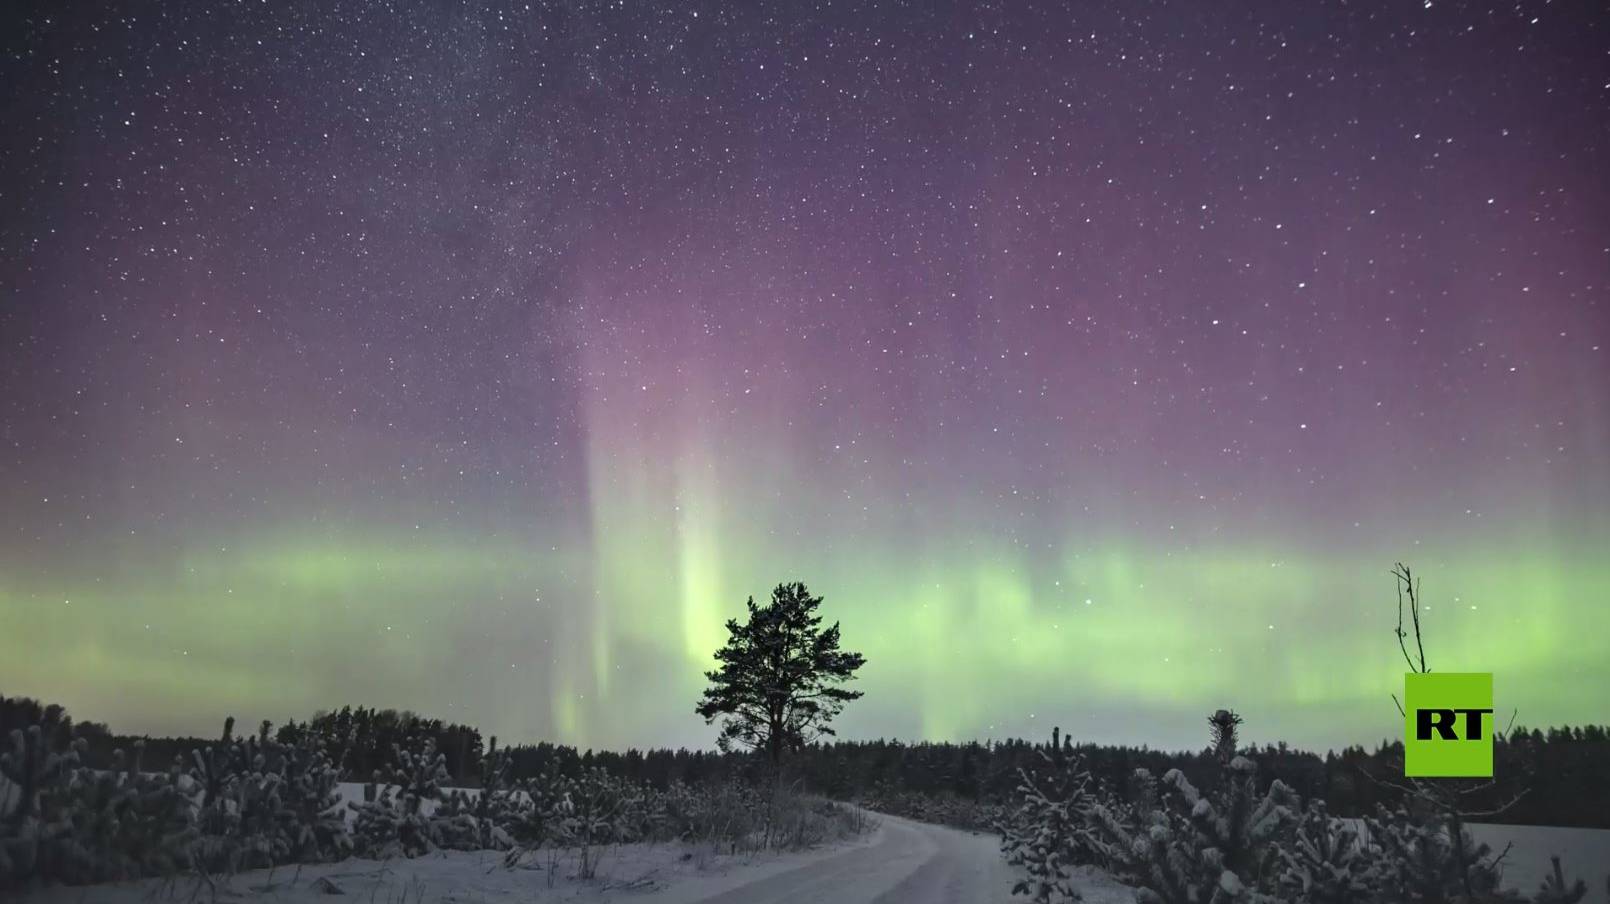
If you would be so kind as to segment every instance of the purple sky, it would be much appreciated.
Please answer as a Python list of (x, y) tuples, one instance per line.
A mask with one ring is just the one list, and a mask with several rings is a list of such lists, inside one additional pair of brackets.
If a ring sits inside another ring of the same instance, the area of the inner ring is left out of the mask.
[(0, 689), (54, 698), (120, 727), (201, 730), (226, 714), (279, 719), (346, 702), (415, 708), (515, 735), (607, 744), (709, 742), (691, 704), (721, 619), (780, 580), (806, 579), (871, 662), (846, 733), (952, 736), (1034, 732), (1055, 719), (1079, 736), (1194, 745), (1201, 712), (1233, 703), (1250, 712), (1249, 733), (1330, 745), (1392, 733), (1391, 562), (1411, 560), (1450, 606), (1440, 648), (1452, 668), (1493, 671), (1536, 723), (1603, 717), (1609, 681), (1610, 403), (1610, 34), (1600, 5), (1560, 1), (1485, 9), (1452, 3), (821, 4), (491, 5), (468, 11), (369, 4), (188, 4), (8, 8), (0, 64), (0, 512)]

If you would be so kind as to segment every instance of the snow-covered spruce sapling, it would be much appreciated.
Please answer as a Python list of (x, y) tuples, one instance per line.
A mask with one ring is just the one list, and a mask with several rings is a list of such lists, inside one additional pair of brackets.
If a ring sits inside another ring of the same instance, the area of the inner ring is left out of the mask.
[(425, 802), (440, 803), (443, 799), (442, 785), (449, 779), (445, 763), (445, 755), (437, 751), (434, 739), (426, 738), (418, 751), (406, 751), (399, 745), (393, 745), (393, 763), (387, 768), (376, 770), (373, 781), (364, 787), (365, 801), (349, 804), (356, 814), (354, 830), (360, 850), (367, 856), (380, 858), (400, 854), (407, 857), (417, 857), (439, 847), (435, 825), (425, 811)]
[(1156, 777), (1146, 768), (1136, 768), (1132, 776), (1133, 800), (1125, 801), (1113, 795), (1103, 795), (1090, 807), (1089, 814), (1094, 864), (1115, 876), (1134, 882), (1136, 877), (1145, 875), (1152, 825), (1166, 826), (1166, 818), (1162, 810)]
[(720, 847), (730, 853), (735, 853), (755, 834), (765, 805), (758, 790), (751, 785), (738, 783), (708, 784), (695, 787), (679, 782), (674, 784), (661, 796), (659, 807), (662, 818), (659, 824), (670, 838)]
[(1310, 801), (1303, 811), (1295, 831), (1279, 845), (1279, 887), (1283, 896), (1307, 904), (1368, 904), (1377, 900), (1381, 881), (1379, 852), (1368, 845), (1354, 822), (1332, 817), (1323, 801)]
[(79, 762), (79, 755), (82, 745), (70, 744), (58, 751), (53, 743), (58, 733), (49, 722), (12, 730), (8, 739), (9, 747), (0, 757), (0, 773), (10, 784), (3, 799), (9, 808), (1, 815), (6, 823), (19, 824), (39, 817), (42, 807), (42, 796), (53, 786), (62, 784)]
[(1563, 874), (1560, 857), (1551, 855), (1551, 872), (1547, 874), (1538, 892), (1533, 898), (1533, 904), (1578, 904), (1586, 897), (1587, 885), (1582, 879), (1577, 879), (1574, 884), (1567, 884)]
[(1230, 710), (1220, 709), (1208, 718), (1214, 755), (1221, 767), (1228, 766), (1236, 756), (1239, 748), (1238, 739), (1238, 727), (1243, 721), (1242, 717)]
[(68, 809), (71, 831), (63, 840), (68, 862), (66, 871), (75, 876), (60, 878), (71, 883), (91, 883), (131, 878), (135, 870), (121, 843), (122, 817), (130, 795), (125, 779), (128, 774), (123, 751), (114, 752), (112, 769), (105, 771), (82, 768), (76, 770), (68, 788), (72, 804)]
[(197, 789), (198, 842), (195, 847), (195, 865), (205, 871), (229, 871), (288, 863), (339, 859), (350, 854), (353, 846), (346, 827), (338, 791), (339, 770), (310, 738), (299, 744), (282, 743), (271, 736), (269, 722), (262, 722), (256, 734), (237, 739), (230, 718), (219, 741), (205, 748), (191, 751), (189, 777)]
[(190, 776), (199, 789), (197, 812), (199, 835), (194, 850), (193, 865), (205, 873), (232, 873), (241, 869), (275, 865), (287, 857), (289, 845), (278, 830), (280, 824), (279, 775), (265, 771), (265, 754), (258, 739), (237, 740), (233, 734), (234, 718), (229, 717), (219, 742), (192, 751)]
[(480, 793), (475, 800), (473, 811), (481, 849), (507, 850), (513, 847), (513, 839), (505, 825), (514, 819), (519, 805), (509, 779), (511, 764), (506, 752), (498, 749), (497, 737), (489, 738), (488, 749), (480, 764)]
[(0, 886), (31, 878), (36, 881), (78, 883), (174, 874), (190, 865), (195, 838), (193, 803), (180, 787), (181, 772), (177, 763), (166, 773), (145, 773), (142, 768), (143, 742), (135, 743), (133, 757), (115, 750), (111, 770), (98, 770), (78, 765), (86, 741), (77, 738), (62, 749), (51, 749), (65, 738), (65, 720), (54, 706), (41, 723), (12, 736), (13, 748), (0, 761), (8, 782), (21, 778), (32, 791), (15, 797), (0, 816)]
[(0, 799), (6, 803), (5, 811), (0, 813), (0, 888), (35, 878), (49, 878), (58, 860), (57, 845), (71, 830), (64, 799), (67, 782), (78, 763), (84, 745), (80, 740), (58, 750), (64, 713), (60, 706), (48, 707), (43, 720), (24, 729), (14, 729), (9, 736), (9, 749), (0, 755), (0, 774), (11, 786)]
[(1090, 812), (1096, 839), (1097, 862), (1108, 867), (1120, 880), (1136, 887), (1140, 904), (1202, 904), (1206, 902), (1252, 902), (1275, 900), (1279, 844), (1289, 834), (1301, 805), (1296, 793), (1278, 780), (1263, 795), (1256, 791), (1256, 764), (1235, 752), (1234, 729), (1240, 719), (1224, 709), (1210, 717), (1221, 773), (1217, 786), (1207, 793), (1200, 792), (1179, 769), (1171, 770), (1161, 780), (1155, 813), (1111, 804), (1096, 805)]
[(596, 849), (600, 846), (623, 840), (626, 811), (632, 799), (632, 791), (627, 782), (615, 778), (602, 769), (595, 767), (584, 771), (574, 783), (561, 812), (570, 840), (578, 849), (580, 878), (591, 879), (595, 875), (598, 861)]
[(238, 780), (234, 759), (234, 717), (227, 717), (220, 740), (202, 748), (192, 749), (189, 761), (188, 775), (196, 789), (198, 838), (193, 851), (193, 864), (203, 872), (232, 871), (235, 865), (236, 841), (239, 829), (237, 812), (229, 800), (231, 790)]
[(706, 840), (699, 837), (699, 829), (702, 815), (699, 809), (700, 799), (691, 788), (681, 781), (671, 783), (662, 796), (662, 804), (664, 815), (664, 823), (671, 838), (684, 841)]
[(126, 782), (133, 792), (122, 829), (121, 845), (138, 866), (141, 876), (172, 876), (188, 867), (197, 834), (193, 802), (184, 789), (185, 781), (180, 759), (176, 756), (165, 771), (148, 773), (143, 770), (144, 741), (135, 741)]
[(1037, 750), (1039, 761), (1035, 768), (1020, 768), (1014, 809), (1000, 827), (1002, 852), (1009, 864), (1021, 869), (1026, 875), (1013, 886), (1013, 893), (1024, 895), (1037, 904), (1053, 904), (1081, 899), (1071, 884), (1072, 868), (1095, 861), (1097, 856), (1092, 813), (1095, 801), (1091, 788), (1092, 780), (1079, 757), (1058, 743), (1056, 730), (1049, 750)]
[(561, 774), (557, 763), (550, 763), (542, 774), (521, 781), (512, 799), (516, 805), (504, 826), (516, 842), (505, 857), (505, 865), (513, 867), (526, 855), (539, 849), (555, 839), (561, 815), (559, 811), (561, 801), (568, 790), (568, 780)]
[(623, 809), (621, 820), (622, 840), (643, 841), (663, 838), (668, 824), (668, 812), (663, 795), (646, 785), (633, 785), (634, 792)]
[(66, 862), (59, 878), (70, 883), (118, 881), (150, 876), (172, 876), (189, 866), (197, 836), (191, 801), (179, 787), (180, 773), (176, 762), (167, 773), (147, 774), (142, 768), (144, 741), (135, 743), (132, 758), (120, 750), (114, 751), (112, 769), (98, 770), (82, 767), (76, 770), (67, 790), (67, 811), (72, 833), (64, 840)]
[(1374, 816), (1365, 818), (1371, 843), (1380, 847), (1382, 895), (1390, 900), (1441, 902), (1497, 902), (1518, 900), (1518, 895), (1504, 892), (1500, 887), (1502, 854), (1495, 854), (1488, 845), (1474, 841), (1462, 825), (1456, 826), (1457, 835), (1452, 835), (1441, 819), (1423, 817), (1404, 808), (1389, 809), (1381, 806)]
[(481, 759), (480, 768), (481, 787), (478, 794), (471, 795), (461, 790), (455, 790), (447, 794), (432, 817), (435, 835), (442, 847), (450, 849), (506, 851), (513, 847), (513, 840), (504, 824), (514, 821), (517, 803), (507, 786), (508, 761), (497, 749), (497, 739), (492, 737), (486, 755)]
[(516, 816), (513, 826), (517, 838), (523, 845), (533, 848), (541, 846), (553, 836), (558, 803), (567, 789), (566, 781), (557, 763), (550, 763), (542, 773), (522, 781), (519, 786), (525, 805)]
[(223, 734), (219, 741), (203, 749), (192, 749), (189, 774), (198, 787), (198, 804), (204, 809), (216, 799), (221, 798), (234, 776), (233, 761), (233, 740), (234, 716), (226, 718)]
[(399, 808), (393, 798), (393, 788), (370, 781), (363, 786), (363, 801), (348, 801), (348, 807), (353, 812), (352, 833), (354, 852), (360, 856), (381, 860), (403, 855), (399, 826)]
[(446, 794), (430, 817), (433, 838), (437, 845), (444, 849), (469, 851), (482, 849), (479, 825), (474, 814), (476, 802), (462, 789), (454, 789)]
[(304, 739), (301, 743), (283, 745), (282, 778), (280, 785), (282, 827), (294, 862), (316, 862), (342, 859), (351, 854), (354, 846), (346, 824), (339, 788), (339, 770), (324, 751), (317, 748), (311, 739)]
[(264, 868), (290, 861), (291, 839), (283, 832), (282, 815), (284, 808), (281, 796), (282, 777), (280, 773), (264, 770), (261, 757), (256, 757), (233, 788), (233, 805), (238, 815), (237, 869)]
[(1185, 898), (1159, 895), (1153, 899), (1178, 904), (1196, 900), (1257, 900), (1261, 886), (1272, 876), (1277, 841), (1294, 820), (1300, 804), (1294, 792), (1277, 779), (1263, 795), (1256, 793), (1256, 766), (1250, 759), (1238, 755), (1228, 763), (1220, 791), (1206, 796), (1197, 791), (1179, 769), (1171, 770), (1163, 776), (1163, 796), (1173, 830), (1166, 856), (1152, 867), (1171, 875), (1166, 887), (1187, 892)]

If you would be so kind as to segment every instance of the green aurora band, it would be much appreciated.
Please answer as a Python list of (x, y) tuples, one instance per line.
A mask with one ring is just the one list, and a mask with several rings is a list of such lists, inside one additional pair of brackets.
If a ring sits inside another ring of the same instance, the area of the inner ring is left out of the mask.
[[(468, 720), (509, 739), (549, 738), (598, 748), (709, 741), (691, 708), (726, 617), (739, 614), (744, 595), (796, 574), (824, 594), (849, 643), (869, 656), (861, 684), (868, 695), (844, 716), (846, 734), (951, 740), (1040, 733), (1054, 724), (1091, 739), (1192, 746), (1201, 711), (1231, 705), (1249, 716), (1249, 735), (1324, 747), (1393, 736), (1396, 722), (1388, 696), (1402, 684), (1387, 549), (1341, 560), (1266, 546), (1157, 552), (1146, 546), (1067, 547), (1052, 564), (1031, 568), (1019, 552), (980, 541), (906, 556), (865, 542), (855, 551), (809, 552), (788, 568), (775, 553), (690, 513), (656, 528), (629, 521), (590, 559), (494, 542), (455, 546), (450, 539), (401, 536), (384, 543), (297, 544), (280, 537), (254, 537), (231, 547), (192, 548), (167, 568), (133, 562), (84, 585), (7, 584), (0, 593), (0, 610), (11, 625), (26, 617), (30, 630), (0, 633), (7, 690), (44, 694), (124, 730), (200, 732), (227, 715), (284, 719), (351, 700)], [(1518, 556), (1496, 543), (1453, 550), (1421, 547), (1414, 558), (1425, 577), (1429, 652), (1435, 669), (1494, 671), (1500, 710), (1520, 709), (1522, 724), (1578, 722), (1599, 716), (1610, 675), (1610, 607), (1580, 605), (1610, 587), (1610, 566), (1590, 555)], [(541, 590), (590, 569), (598, 604), (567, 607)]]

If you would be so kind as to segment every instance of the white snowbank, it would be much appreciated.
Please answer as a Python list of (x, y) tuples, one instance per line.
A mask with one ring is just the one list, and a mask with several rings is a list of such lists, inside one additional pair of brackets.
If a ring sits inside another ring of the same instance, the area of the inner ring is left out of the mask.
[[(345, 899), (363, 904), (432, 904), (451, 901), (463, 904), (523, 904), (561, 900), (586, 904), (629, 899), (647, 904), (682, 904), (703, 899), (874, 842), (876, 834), (855, 842), (829, 846), (808, 852), (731, 857), (687, 844), (630, 844), (604, 847), (595, 879), (577, 877), (578, 857), (573, 849), (536, 853), (517, 868), (505, 868), (502, 853), (446, 851), (414, 859), (383, 861), (352, 859), (335, 863), (248, 871), (220, 881), (217, 900), (271, 904), (328, 904)], [(174, 883), (156, 880), (86, 886), (58, 886), (22, 894), (15, 904), (136, 904), (170, 901), (212, 902), (212, 890), (203, 885), (198, 895), (196, 878), (183, 878)]]
[(1503, 882), (1506, 887), (1516, 888), (1528, 895), (1535, 893), (1546, 874), (1552, 871), (1550, 856), (1559, 855), (1567, 881), (1580, 877), (1589, 884), (1589, 901), (1601, 894), (1610, 868), (1610, 829), (1595, 829), (1487, 824), (1470, 824), (1468, 828), (1473, 839), (1490, 845), (1495, 853), (1503, 851), (1506, 845), (1513, 845), (1503, 861)]

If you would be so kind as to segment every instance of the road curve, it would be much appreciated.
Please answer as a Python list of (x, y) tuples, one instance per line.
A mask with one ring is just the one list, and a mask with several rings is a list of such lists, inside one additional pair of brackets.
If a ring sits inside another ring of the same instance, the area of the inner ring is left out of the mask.
[(880, 825), (872, 842), (782, 873), (774, 874), (702, 900), (707, 904), (799, 904), (806, 902), (834, 902), (838, 904), (1006, 904), (1012, 900), (1013, 871), (1003, 862), (996, 837), (911, 821), (882, 814), (873, 815)]

